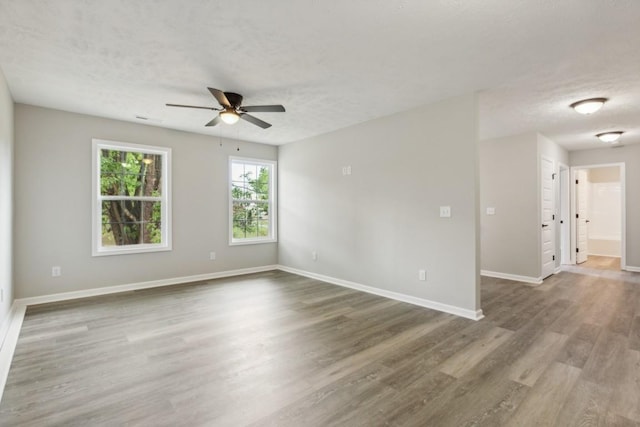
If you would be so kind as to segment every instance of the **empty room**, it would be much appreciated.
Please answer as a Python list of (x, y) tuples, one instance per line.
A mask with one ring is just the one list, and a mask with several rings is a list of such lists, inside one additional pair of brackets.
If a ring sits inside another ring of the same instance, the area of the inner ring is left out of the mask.
[(640, 2), (633, 0), (357, 1), (78, 1), (0, 0), (0, 426), (474, 426), (640, 426)]

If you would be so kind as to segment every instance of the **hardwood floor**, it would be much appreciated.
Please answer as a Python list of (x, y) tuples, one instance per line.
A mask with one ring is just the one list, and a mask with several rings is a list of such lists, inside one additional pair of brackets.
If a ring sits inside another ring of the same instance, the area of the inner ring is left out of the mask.
[(561, 272), (536, 287), (500, 279), (482, 278), (482, 303), (486, 318), (477, 322), (277, 271), (233, 278), (29, 307), (23, 325), (0, 408), (0, 426), (85, 426), (110, 425), (318, 426), (335, 425), (472, 426), (566, 426), (577, 425), (640, 426), (640, 274), (618, 273), (615, 277)]
[(586, 262), (579, 265), (587, 268), (597, 269), (612, 270), (621, 271), (620, 258), (613, 257), (601, 256), (589, 255)]

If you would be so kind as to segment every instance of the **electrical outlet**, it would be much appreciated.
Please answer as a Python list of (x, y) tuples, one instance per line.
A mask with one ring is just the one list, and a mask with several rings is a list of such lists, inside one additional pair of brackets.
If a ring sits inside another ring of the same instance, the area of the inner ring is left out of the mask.
[(216, 252), (210, 252), (209, 257), (210, 260), (212, 261), (216, 260)]
[(426, 270), (419, 270), (418, 275), (418, 279), (421, 281), (426, 281)]
[(317, 261), (318, 259), (318, 253), (316, 251), (312, 251), (311, 254), (312, 259), (313, 261)]
[(60, 277), (62, 273), (61, 272), (61, 267), (59, 266), (53, 266), (52, 269), (51, 273), (52, 277)]

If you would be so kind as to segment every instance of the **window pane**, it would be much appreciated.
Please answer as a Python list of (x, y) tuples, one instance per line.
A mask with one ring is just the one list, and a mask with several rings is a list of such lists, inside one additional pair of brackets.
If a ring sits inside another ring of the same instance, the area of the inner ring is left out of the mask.
[(270, 174), (269, 167), (265, 166), (260, 166), (257, 175), (254, 185), (257, 195), (257, 199), (262, 200), (268, 200), (269, 196), (269, 176)]
[(118, 246), (142, 244), (156, 244), (161, 243), (162, 234), (161, 229), (162, 220), (161, 215), (161, 202), (146, 202), (135, 200), (119, 200), (115, 201), (102, 201), (102, 246)]
[(244, 182), (232, 182), (232, 195), (233, 199), (251, 199), (252, 193), (249, 189)]
[(161, 196), (162, 155), (107, 149), (100, 149), (100, 172), (101, 194), (106, 195), (147, 196)]
[(233, 234), (234, 238), (254, 238), (258, 236), (257, 231), (258, 209), (255, 203), (249, 202), (233, 202)]

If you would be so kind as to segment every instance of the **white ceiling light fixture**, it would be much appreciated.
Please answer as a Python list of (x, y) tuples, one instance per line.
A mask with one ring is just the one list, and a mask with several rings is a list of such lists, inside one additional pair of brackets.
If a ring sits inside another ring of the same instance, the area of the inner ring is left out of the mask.
[(620, 137), (624, 132), (622, 131), (611, 131), (613, 132), (608, 132), (600, 133), (596, 135), (602, 142), (609, 143), (615, 143)]
[(230, 125), (234, 124), (238, 121), (240, 117), (235, 111), (228, 109), (227, 110), (220, 112), (219, 116), (225, 123)]
[(592, 114), (596, 112), (601, 109), (605, 102), (609, 100), (606, 98), (592, 98), (575, 102), (569, 106), (575, 110), (575, 111), (581, 114), (587, 115)]

